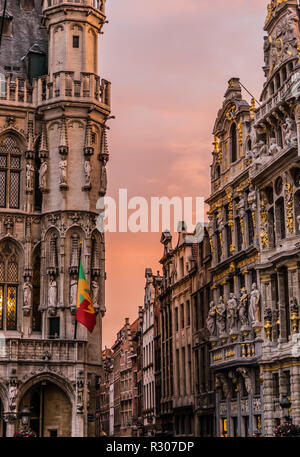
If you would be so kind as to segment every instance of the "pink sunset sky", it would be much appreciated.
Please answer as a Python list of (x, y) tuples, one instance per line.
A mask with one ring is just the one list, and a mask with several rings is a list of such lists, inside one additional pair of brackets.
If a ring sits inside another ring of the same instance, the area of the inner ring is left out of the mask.
[[(112, 113), (117, 118), (108, 122), (111, 128), (109, 133), (110, 157), (108, 164), (108, 196), (116, 197), (120, 188), (128, 188), (128, 199), (134, 196), (151, 197), (172, 196), (208, 197), (210, 192), (210, 169), (213, 138), (211, 134), (218, 109), (221, 107), (228, 80), (233, 76), (240, 77), (241, 81), (255, 97), (259, 98), (263, 82), (263, 28), (268, 0), (107, 0), (107, 18), (110, 22), (104, 26), (104, 35), (100, 35), (100, 76), (112, 81)], [(159, 233), (107, 233), (106, 238), (106, 315), (103, 321), (103, 344), (111, 347), (127, 316), (132, 322), (137, 316), (137, 307), (143, 303), (146, 267), (151, 267), (155, 273), (160, 267), (159, 262), (162, 252)]]

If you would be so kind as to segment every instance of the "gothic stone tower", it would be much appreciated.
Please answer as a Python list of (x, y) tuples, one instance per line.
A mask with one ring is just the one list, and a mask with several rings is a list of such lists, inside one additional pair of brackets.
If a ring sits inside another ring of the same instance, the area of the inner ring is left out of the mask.
[[(104, 251), (104, 237), (96, 228), (98, 198), (106, 193), (106, 165), (108, 158), (105, 125), (110, 113), (110, 83), (97, 75), (98, 36), (105, 22), (105, 0), (43, 0), (42, 5), (39, 0), (8, 0), (4, 20), (0, 54), (0, 335), (0, 436), (11, 436), (21, 428), (20, 413), (25, 406), (31, 409), (30, 426), (40, 436), (95, 436), (95, 391), (99, 386), (102, 367), (101, 353), (102, 321), (105, 311), (104, 284), (105, 280)], [(97, 315), (97, 324), (92, 335), (79, 323), (76, 342), (74, 339), (74, 329), (79, 251), (82, 242), (82, 259)], [(0, 12), (2, 18), (4, 1)]]

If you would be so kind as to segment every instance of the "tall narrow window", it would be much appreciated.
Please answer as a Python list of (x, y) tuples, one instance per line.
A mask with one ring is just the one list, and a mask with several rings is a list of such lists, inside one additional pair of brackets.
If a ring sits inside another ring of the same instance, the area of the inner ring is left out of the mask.
[(33, 287), (33, 293), (32, 314), (32, 331), (41, 331), (41, 312), (39, 311), (40, 297), (40, 250), (38, 250), (34, 259), (33, 264), (33, 275), (32, 279)]
[(21, 161), (20, 151), (12, 137), (6, 137), (0, 144), (0, 207), (4, 208), (7, 207), (15, 209), (18, 209), (20, 204), (20, 183)]
[(17, 330), (17, 307), (18, 285), (18, 269), (17, 256), (15, 250), (8, 244), (3, 244), (0, 249), (0, 329), (13, 330)]
[(234, 163), (237, 159), (237, 132), (236, 125), (234, 122), (231, 127), (230, 134), (231, 153), (231, 162)]
[(79, 36), (73, 36), (73, 48), (79, 48)]

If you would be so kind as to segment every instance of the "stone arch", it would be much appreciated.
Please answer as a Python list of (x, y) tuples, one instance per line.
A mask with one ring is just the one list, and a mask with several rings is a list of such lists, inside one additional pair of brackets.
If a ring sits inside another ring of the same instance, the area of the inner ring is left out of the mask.
[(29, 379), (21, 386), (17, 395), (17, 411), (21, 411), (24, 406), (32, 408), (32, 414), (30, 422), (30, 427), (41, 436), (52, 436), (50, 430), (56, 429), (57, 436), (72, 436), (72, 420), (74, 413), (75, 393), (73, 388), (69, 381), (59, 374), (48, 372), (42, 372), (33, 376)]
[(2, 137), (5, 136), (11, 135), (17, 137), (18, 141), (19, 141), (19, 145), (22, 150), (22, 153), (26, 148), (26, 138), (20, 131), (15, 128), (11, 127), (8, 127), (1, 131), (0, 136), (0, 141)]

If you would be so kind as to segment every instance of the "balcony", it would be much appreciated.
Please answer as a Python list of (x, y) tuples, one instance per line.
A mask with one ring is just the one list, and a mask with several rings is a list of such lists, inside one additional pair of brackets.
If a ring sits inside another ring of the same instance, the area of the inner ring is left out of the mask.
[(30, 339), (24, 339), (8, 338), (0, 340), (0, 362), (26, 361), (27, 362), (33, 361), (64, 362), (84, 362), (87, 343), (83, 341), (46, 339), (42, 340)]
[(33, 80), (33, 86), (27, 79), (17, 77), (15, 81), (11, 81), (10, 75), (6, 75), (5, 80), (2, 81), (0, 95), (0, 106), (3, 105), (25, 107), (35, 107), (63, 101), (73, 101), (75, 100), (79, 102), (99, 104), (106, 110), (110, 111), (111, 86), (110, 82), (104, 79), (101, 80), (99, 76), (89, 73), (81, 73), (80, 80), (74, 80), (74, 72), (58, 72), (53, 75), (53, 79), (51, 82), (49, 74)]
[(233, 365), (237, 363), (247, 364), (256, 361), (261, 355), (261, 340), (250, 341), (238, 342), (227, 344), (221, 347), (214, 348), (210, 351), (211, 355), (211, 367), (216, 367), (227, 366)]
[(66, 6), (72, 4), (77, 6), (78, 5), (86, 6), (95, 8), (99, 10), (104, 14), (105, 14), (105, 6), (106, 0), (43, 0), (43, 11), (49, 8), (54, 7), (60, 5), (62, 5)]

